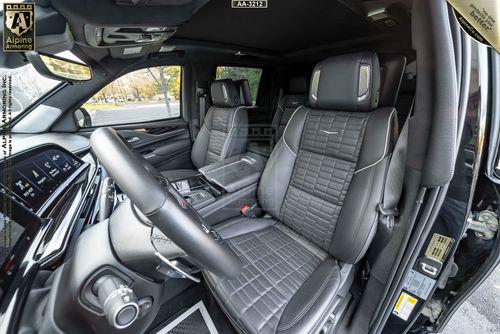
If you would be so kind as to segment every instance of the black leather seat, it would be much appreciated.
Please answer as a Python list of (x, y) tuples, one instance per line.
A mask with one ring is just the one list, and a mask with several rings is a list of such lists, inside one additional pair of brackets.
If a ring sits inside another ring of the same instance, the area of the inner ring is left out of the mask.
[[(212, 82), (211, 89), (212, 104), (207, 113), (204, 122), (193, 144), (191, 152), (191, 159), (194, 166), (198, 169), (212, 163), (217, 162), (238, 154), (246, 152), (248, 129), (248, 117), (246, 107), (241, 105), (240, 93), (234, 82), (229, 79), (225, 79)], [(176, 180), (189, 177), (198, 173), (196, 170), (184, 170), (172, 170), (161, 173), (170, 180)]]
[(376, 208), (381, 199), (386, 170), (397, 134), (397, 118), (394, 108), (377, 108), (380, 84), (380, 70), (377, 55), (369, 52), (345, 55), (326, 59), (315, 67), (312, 77), (308, 105), (296, 110), (267, 162), (258, 190), (258, 201), (270, 218), (253, 219), (242, 217), (223, 222), (215, 227), (227, 244), (244, 262), (243, 272), (234, 279), (224, 279), (208, 272), (204, 273), (208, 286), (232, 322), (241, 332), (256, 333), (306, 333), (319, 328), (347, 293), (353, 276), (355, 265), (365, 254), (376, 231), (378, 214)]
[(245, 106), (249, 106), (247, 107), (253, 106), (253, 102), (249, 81), (246, 79), (238, 79), (240, 80), (235, 80), (235, 83), (239, 92), (240, 96), (241, 103)]
[(381, 78), (381, 90), (379, 102), (379, 106), (384, 107), (395, 107), (406, 65), (406, 59), (404, 56), (395, 54), (385, 54), (380, 56)]
[(300, 77), (294, 77), (289, 80), (288, 87), (279, 100), (277, 108), (273, 117), (272, 126), (274, 133), (271, 142), (250, 142), (248, 146), (248, 151), (268, 157), (271, 153), (272, 149), (281, 137), (287, 124), (295, 110), (302, 105), (306, 104), (308, 97), (307, 93), (308, 87), (308, 81), (306, 77), (298, 76)]

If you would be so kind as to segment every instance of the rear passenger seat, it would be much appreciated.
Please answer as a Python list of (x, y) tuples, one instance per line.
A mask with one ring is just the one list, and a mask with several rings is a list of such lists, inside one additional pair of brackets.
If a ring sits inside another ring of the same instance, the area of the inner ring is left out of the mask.
[(274, 146), (282, 136), (285, 128), (294, 112), (297, 108), (306, 103), (308, 94), (308, 81), (306, 77), (295, 77), (289, 80), (288, 88), (278, 102), (278, 106), (272, 121), (272, 127), (274, 131), (274, 134), (271, 142), (250, 142), (247, 149), (250, 152), (256, 153), (265, 156), (269, 156)]
[(240, 96), (241, 102), (241, 104), (248, 107), (249, 106), (253, 106), (253, 102), (250, 88), (249, 81), (246, 79), (242, 79), (238, 80), (234, 80), (234, 81), (236, 85)]

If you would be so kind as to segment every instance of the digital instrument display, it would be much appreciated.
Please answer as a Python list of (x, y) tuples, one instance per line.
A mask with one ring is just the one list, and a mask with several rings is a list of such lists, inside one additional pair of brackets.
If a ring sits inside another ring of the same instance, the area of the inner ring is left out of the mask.
[(11, 189), (12, 193), (22, 200), (26, 206), (36, 212), (40, 209), (49, 198), (76, 170), (82, 166), (82, 161), (68, 153), (56, 148), (48, 148), (44, 150), (38, 150), (30, 155), (23, 154), (22, 158), (14, 158), (11, 167), (11, 173), (3, 173), (2, 178), (2, 182), (3, 186)]

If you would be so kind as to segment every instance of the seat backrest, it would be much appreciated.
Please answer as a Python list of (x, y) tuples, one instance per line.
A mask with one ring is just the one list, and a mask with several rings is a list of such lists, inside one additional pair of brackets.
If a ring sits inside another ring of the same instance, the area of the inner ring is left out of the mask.
[(381, 84), (379, 104), (379, 107), (395, 107), (397, 98), (404, 73), (406, 64), (406, 59), (404, 56), (395, 54), (384, 54), (379, 57), (381, 72), (381, 76), (380, 80)]
[(297, 108), (272, 153), (265, 168), (258, 190), (259, 202), (266, 211), (305, 238), (344, 262), (355, 263), (364, 255), (376, 231), (377, 213), (376, 208), (382, 197), (383, 185), (389, 158), (397, 135), (397, 118), (394, 108), (377, 108), (380, 85), (380, 70), (377, 55), (371, 51), (328, 58), (316, 66), (312, 74), (308, 105)]
[(248, 125), (248, 117), (246, 108), (242, 106), (239, 93), (234, 82), (229, 79), (225, 79), (212, 82), (211, 89), (212, 105), (209, 109), (205, 118), (204, 123), (197, 136), (192, 148), (191, 155), (191, 160), (197, 169), (215, 162), (223, 160), (234, 155), (246, 152)]
[(246, 79), (238, 79), (240, 80), (235, 80), (235, 83), (237, 87), (242, 105), (247, 106), (253, 106), (253, 102), (249, 81)]
[(308, 81), (306, 77), (300, 76), (298, 77), (294, 77), (289, 80), (288, 87), (278, 102), (278, 105), (273, 118), (272, 125), (275, 131), (273, 142), (276, 143), (282, 136), (285, 128), (293, 113), (299, 106), (306, 104), (307, 100)]

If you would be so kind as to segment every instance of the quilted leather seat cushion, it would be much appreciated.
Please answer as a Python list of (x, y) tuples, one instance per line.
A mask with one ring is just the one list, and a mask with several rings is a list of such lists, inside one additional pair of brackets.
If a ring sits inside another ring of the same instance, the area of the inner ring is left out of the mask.
[(225, 240), (227, 244), (244, 262), (244, 267), (242, 273), (234, 279), (224, 279), (205, 271), (205, 276), (212, 291), (236, 326), (252, 333), (276, 333), (282, 315), (288, 303), (299, 289), (326, 257), (326, 253), (282, 224), (277, 224), (258, 231), (241, 235)]
[(356, 168), (368, 115), (364, 113), (327, 112), (310, 110), (307, 114), (299, 149), (286, 195), (281, 209), (280, 220), (304, 237), (323, 249), (327, 250), (332, 240), (337, 222), (348, 190)]

